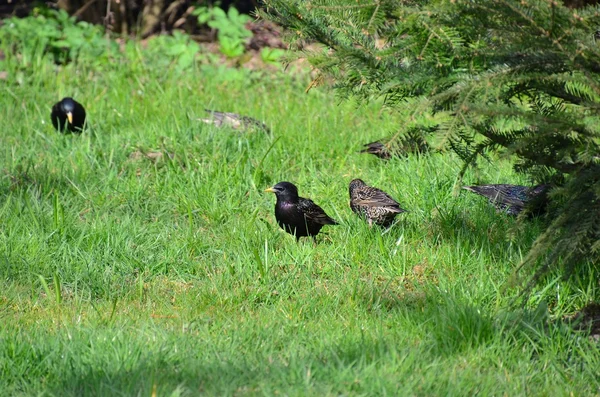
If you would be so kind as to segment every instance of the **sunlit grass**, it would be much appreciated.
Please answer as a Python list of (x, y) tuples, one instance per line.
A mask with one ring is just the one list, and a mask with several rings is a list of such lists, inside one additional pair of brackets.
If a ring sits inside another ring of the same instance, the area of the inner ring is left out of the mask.
[[(381, 109), (377, 102), (360, 106), (340, 102), (323, 88), (304, 93), (309, 80), (272, 73), (241, 82), (219, 73), (151, 71), (136, 75), (126, 65), (102, 73), (70, 68), (38, 72), (26, 85), (6, 84), (0, 97), (0, 269), (2, 292), (0, 296), (0, 389), (9, 395), (133, 395), (167, 394), (410, 395), (557, 395), (598, 393), (599, 347), (560, 324), (561, 315), (575, 311), (594, 297), (596, 274), (579, 275), (569, 284), (557, 279), (532, 297), (531, 310), (541, 301), (550, 302), (550, 319), (506, 309), (519, 291), (506, 283), (539, 231), (540, 219), (516, 228), (516, 221), (497, 213), (482, 198), (454, 189), (461, 164), (453, 155), (432, 154), (388, 161), (357, 153), (362, 144), (390, 134), (404, 119)], [(341, 225), (324, 227), (316, 245), (309, 240), (298, 243), (275, 224), (274, 197), (262, 190), (283, 179), (296, 183), (301, 195), (317, 202)], [(348, 182), (356, 176), (387, 191), (409, 210), (389, 232), (369, 227), (349, 210)], [(60, 136), (49, 123), (50, 106), (69, 94), (86, 106), (91, 130), (81, 136)], [(274, 135), (219, 129), (196, 121), (205, 107), (245, 114), (267, 122)], [(528, 183), (503, 160), (466, 174), (466, 182)], [(142, 155), (149, 152), (164, 153), (157, 161)]]

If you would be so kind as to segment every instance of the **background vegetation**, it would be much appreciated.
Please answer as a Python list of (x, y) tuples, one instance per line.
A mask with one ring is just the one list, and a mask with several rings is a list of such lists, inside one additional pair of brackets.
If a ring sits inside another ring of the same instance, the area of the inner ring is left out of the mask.
[[(457, 155), (436, 153), (386, 161), (356, 153), (364, 144), (396, 130), (408, 113), (385, 111), (381, 99), (363, 103), (337, 101), (329, 89), (308, 90), (313, 77), (301, 69), (288, 73), (230, 67), (182, 34), (158, 37), (145, 44), (107, 41), (103, 30), (52, 14), (45, 33), (31, 37), (5, 22), (0, 32), (2, 42), (0, 116), (0, 260), (0, 389), (9, 395), (222, 394), (356, 395), (363, 394), (514, 394), (590, 395), (600, 392), (598, 345), (583, 322), (583, 331), (566, 319), (589, 302), (597, 299), (598, 269), (585, 263), (567, 284), (557, 272), (550, 272), (522, 310), (509, 306), (520, 290), (507, 281), (544, 227), (543, 218), (525, 224), (501, 215), (479, 197), (452, 194), (463, 163)], [(280, 180), (292, 180), (341, 224), (324, 230), (316, 246), (309, 241), (297, 243), (274, 223), (274, 198), (262, 190)], [(391, 230), (371, 229), (348, 209), (347, 183), (356, 176), (384, 189), (409, 210)], [(51, 104), (69, 94), (87, 106), (90, 129), (81, 136), (59, 135), (48, 123)], [(266, 121), (274, 135), (219, 129), (196, 121), (205, 107), (248, 115)], [(511, 160), (497, 158), (465, 172), (464, 181), (528, 183), (525, 176), (514, 171)], [(70, 28), (80, 29), (88, 44), (69, 43), (70, 36), (53, 36)], [(446, 115), (419, 115), (421, 123), (440, 123)]]
[(82, 21), (103, 26), (110, 31), (124, 36), (133, 35), (138, 35), (144, 38), (157, 33), (171, 32), (175, 30), (184, 30), (190, 33), (197, 33), (202, 27), (193, 16), (193, 12), (199, 7), (214, 7), (228, 10), (230, 6), (245, 14), (249, 14), (259, 6), (259, 2), (255, 0), (203, 0), (197, 1), (183, 0), (58, 0), (41, 2), (37, 0), (11, 0), (0, 5), (0, 19), (14, 16), (21, 17), (29, 15), (38, 7), (62, 10)]

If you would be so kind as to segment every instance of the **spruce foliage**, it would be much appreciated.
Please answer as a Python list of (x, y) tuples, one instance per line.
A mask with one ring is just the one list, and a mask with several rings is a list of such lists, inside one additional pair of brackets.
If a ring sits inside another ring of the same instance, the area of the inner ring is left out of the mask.
[(309, 61), (322, 75), (332, 79), (342, 96), (363, 98), (383, 97), (389, 107), (404, 106), (408, 101), (413, 112), (410, 122), (413, 127), (419, 115), (445, 112), (448, 116), (434, 127), (441, 149), (451, 149), (463, 159), (466, 167), (474, 166), (481, 157), (500, 153), (513, 155), (516, 169), (530, 176), (533, 183), (551, 183), (557, 186), (550, 195), (554, 211), (543, 234), (539, 237), (524, 260), (523, 268), (538, 267), (530, 286), (546, 271), (561, 265), (567, 275), (585, 262), (600, 263), (600, 42), (596, 42), (595, 33), (600, 25), (600, 8), (593, 6), (574, 10), (552, 0), (428, 1), (365, 0), (266, 0), (263, 15), (287, 27), (293, 36), (291, 42), (316, 41), (324, 45), (322, 50), (308, 53)]

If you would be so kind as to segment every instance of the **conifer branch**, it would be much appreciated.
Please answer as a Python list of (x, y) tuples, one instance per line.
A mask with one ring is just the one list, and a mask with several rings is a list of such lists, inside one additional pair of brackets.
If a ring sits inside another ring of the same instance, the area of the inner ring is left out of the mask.
[[(534, 286), (546, 271), (562, 266), (566, 274), (587, 260), (600, 265), (600, 129), (596, 126), (600, 124), (600, 43), (595, 42), (596, 27), (600, 25), (600, 13), (593, 7), (572, 10), (552, 0), (430, 1), (423, 2), (380, 0), (358, 5), (354, 0), (321, 0), (318, 6), (293, 0), (266, 0), (267, 10), (263, 15), (291, 28), (298, 39), (317, 41), (331, 52), (326, 56), (309, 54), (309, 59), (322, 75), (332, 77), (341, 96), (369, 99), (381, 95), (389, 108), (401, 107), (410, 99), (410, 120), (417, 120), (419, 115), (443, 112), (449, 118), (423, 133), (435, 134), (440, 148), (454, 151), (464, 162), (464, 168), (475, 165), (480, 158), (492, 158), (500, 152), (513, 156), (516, 171), (528, 174), (536, 182), (559, 181), (562, 186), (557, 187), (551, 197), (553, 217), (526, 257), (523, 266), (537, 269), (530, 281)], [(386, 46), (375, 46), (375, 35)], [(495, 127), (504, 123), (513, 126), (501, 129)]]

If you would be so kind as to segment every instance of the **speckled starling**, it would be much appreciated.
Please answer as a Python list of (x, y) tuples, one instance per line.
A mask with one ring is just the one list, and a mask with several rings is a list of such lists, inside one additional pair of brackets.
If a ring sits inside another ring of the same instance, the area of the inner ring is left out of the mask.
[(533, 215), (538, 215), (544, 213), (548, 201), (547, 194), (550, 189), (550, 185), (543, 184), (530, 187), (507, 184), (489, 184), (491, 185), (465, 186), (462, 188), (485, 197), (496, 207), (499, 212), (505, 212), (510, 215), (516, 216), (526, 208)]
[(391, 226), (397, 214), (407, 212), (400, 207), (399, 203), (386, 193), (378, 188), (368, 186), (365, 182), (360, 179), (354, 179), (349, 183), (350, 205), (351, 210), (366, 219), (370, 227), (374, 223), (384, 227)]
[(395, 157), (405, 157), (410, 153), (417, 153), (421, 154), (429, 152), (431, 150), (430, 146), (423, 136), (423, 132), (421, 129), (413, 128), (400, 135), (383, 139), (365, 144), (361, 153), (365, 153), (372, 154), (382, 159), (386, 160)]
[(240, 115), (235, 113), (215, 111), (207, 109), (204, 110), (212, 115), (208, 118), (199, 118), (198, 120), (206, 123), (215, 125), (217, 127), (228, 126), (236, 130), (242, 130), (247, 131), (253, 129), (261, 129), (268, 133), (271, 132), (267, 125), (251, 117)]

